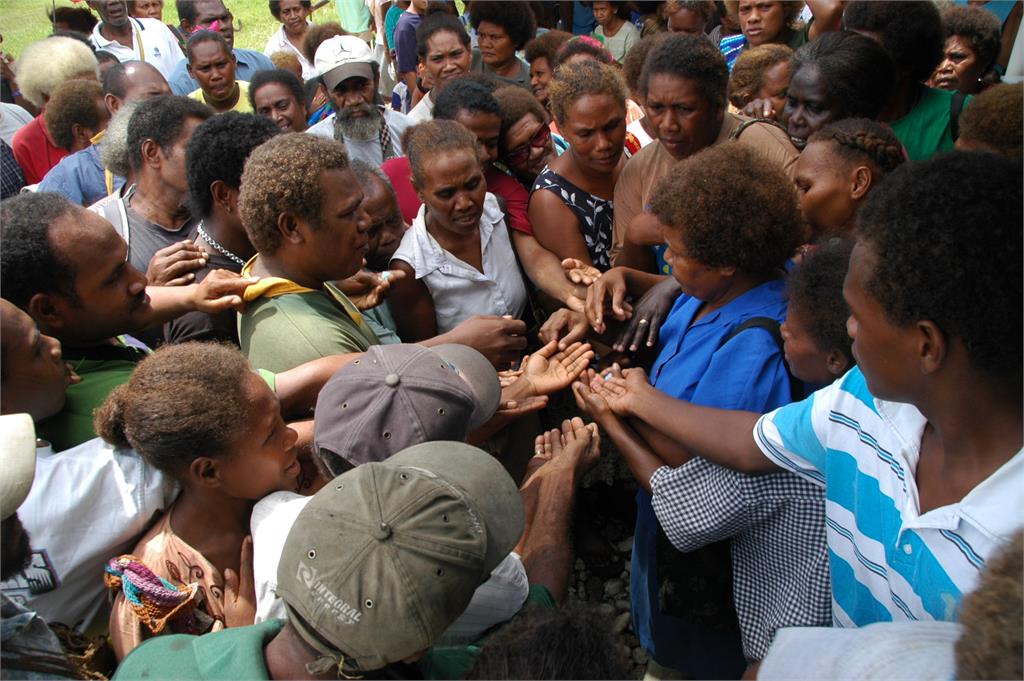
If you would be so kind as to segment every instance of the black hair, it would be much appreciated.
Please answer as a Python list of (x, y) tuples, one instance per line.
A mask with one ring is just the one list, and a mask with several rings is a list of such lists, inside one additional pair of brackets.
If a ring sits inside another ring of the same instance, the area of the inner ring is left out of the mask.
[(466, 110), (473, 112), (492, 113), (501, 116), (501, 108), (491, 91), (485, 86), (474, 80), (460, 77), (453, 80), (441, 90), (434, 105), (433, 114), (433, 119), (454, 119), (460, 110)]
[(871, 192), (857, 215), (857, 239), (867, 243), (877, 258), (867, 285), (868, 293), (879, 303), (890, 322), (900, 327), (924, 320), (932, 320), (946, 335), (963, 341), (972, 364), (1015, 401), (1021, 398), (1024, 310), (1022, 291), (1024, 253), (1022, 249), (1024, 215), (1020, 163), (987, 152), (953, 152), (925, 161), (904, 163)]
[(919, 0), (913, 1), (853, 0), (847, 3), (843, 14), (844, 28), (853, 31), (868, 31), (880, 34), (882, 47), (890, 54), (895, 72), (905, 72), (910, 81), (919, 82), (927, 79), (941, 60), (944, 46), (944, 33), (940, 14), (934, 3), (929, 0)]
[(109, 63), (119, 64), (121, 63), (117, 56), (105, 50), (97, 50), (94, 54), (97, 59), (98, 64)]
[(494, 2), (486, 0), (474, 0), (469, 6), (470, 24), (476, 31), (482, 22), (488, 22), (502, 27), (508, 34), (515, 46), (516, 50), (522, 49), (529, 40), (533, 38), (536, 31), (536, 25), (534, 16), (527, 2), (515, 0), (507, 0), (503, 2)]
[(624, 656), (616, 646), (607, 618), (602, 617), (593, 606), (581, 603), (565, 603), (556, 608), (541, 608), (535, 604), (529, 606), (487, 640), (466, 679), (616, 679), (627, 678), (628, 667)]
[(190, 35), (185, 45), (185, 53), (187, 61), (191, 64), (193, 57), (193, 52), (196, 46), (203, 43), (210, 42), (215, 42), (219, 44), (230, 57), (233, 53), (225, 38), (220, 32), (207, 30), (203, 29)]
[(435, 12), (424, 18), (415, 31), (418, 58), (422, 61), (426, 58), (428, 48), (427, 43), (436, 33), (447, 32), (455, 34), (466, 49), (470, 48), (471, 42), (470, 37), (460, 21), (455, 17), (445, 12)]
[(196, 0), (176, 0), (175, 5), (176, 11), (180, 21), (186, 21), (192, 24), (194, 24), (198, 14), (195, 8)]
[(202, 219), (211, 213), (213, 202), (210, 185), (218, 179), (232, 189), (239, 189), (245, 162), (253, 149), (280, 132), (277, 126), (267, 118), (252, 114), (230, 111), (208, 119), (197, 127), (186, 147), (186, 160), (189, 206), (194, 217)]
[(792, 79), (801, 68), (815, 66), (820, 72), (830, 99), (841, 107), (840, 117), (853, 117), (876, 118), (889, 97), (892, 85), (893, 67), (892, 61), (887, 52), (871, 39), (851, 31), (838, 31), (827, 33), (798, 49), (792, 57), (791, 66)]
[(128, 130), (128, 159), (132, 171), (142, 168), (142, 152), (141, 147), (144, 141), (153, 140), (166, 156), (173, 145), (181, 137), (187, 118), (209, 119), (213, 114), (212, 109), (201, 102), (184, 96), (163, 95), (141, 102), (129, 121)]
[(692, 80), (706, 99), (715, 106), (725, 107), (729, 73), (725, 60), (720, 51), (703, 36), (674, 35), (652, 49), (642, 70), (639, 81), (640, 93), (647, 98), (651, 76), (664, 74)]
[(119, 99), (123, 99), (127, 91), (127, 81), (125, 64), (130, 62), (122, 63), (119, 61), (103, 74), (102, 83), (102, 90), (104, 95), (111, 94)]
[[(276, 19), (280, 20), (280, 10), (281, 0), (269, 0), (269, 9), (272, 15)], [(311, 0), (301, 0), (300, 5), (308, 10), (310, 10), (312, 6)]]
[(23, 310), (32, 296), (38, 293), (56, 293), (77, 302), (74, 284), (76, 273), (74, 268), (54, 251), (49, 236), (50, 229), (54, 222), (77, 208), (61, 194), (49, 192), (19, 194), (0, 203), (0, 239), (4, 245), (0, 252), (0, 287), (5, 298)]
[(970, 6), (954, 6), (947, 9), (942, 15), (946, 38), (960, 36), (968, 40), (976, 56), (982, 74), (986, 73), (994, 66), (1001, 47), (1001, 26), (998, 19), (990, 12), (980, 7)]
[(62, 7), (53, 7), (46, 10), (47, 16), (51, 24), (62, 23), (66, 24), (72, 30), (87, 35), (91, 33), (98, 20), (88, 9), (84, 8)]
[(810, 250), (799, 265), (790, 272), (787, 278), (786, 294), (789, 306), (800, 311), (816, 348), (821, 352), (841, 351), (850, 367), (856, 363), (851, 350), (852, 341), (847, 331), (849, 308), (843, 297), (842, 290), (854, 241), (850, 239), (832, 238)]
[(556, 69), (573, 57), (580, 54), (587, 55), (602, 63), (610, 65), (614, 63), (611, 53), (601, 45), (597, 39), (587, 35), (569, 37), (555, 52), (555, 62), (549, 65)]
[(52, 32), (49, 37), (65, 37), (74, 39), (88, 46), (91, 51), (95, 54), (96, 50), (95, 46), (91, 43), (90, 36), (77, 30), (57, 29)]
[(250, 79), (248, 97), (250, 105), (255, 112), (255, 95), (258, 90), (268, 84), (275, 83), (286, 87), (299, 105), (305, 105), (306, 99), (303, 82), (293, 72), (283, 69), (258, 70)]

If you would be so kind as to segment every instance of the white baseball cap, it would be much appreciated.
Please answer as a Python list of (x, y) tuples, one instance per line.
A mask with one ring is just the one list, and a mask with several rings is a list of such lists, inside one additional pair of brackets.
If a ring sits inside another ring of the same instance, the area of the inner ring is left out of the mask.
[(321, 43), (315, 54), (314, 64), (318, 74), (323, 80), (328, 89), (332, 90), (343, 81), (352, 77), (362, 77), (372, 81), (373, 73), (370, 65), (374, 60), (366, 42), (355, 36), (345, 35), (330, 38)]
[(34, 479), (36, 456), (36, 440), (34, 426), (31, 416), (25, 413), (0, 415), (0, 515), (4, 521), (14, 514), (28, 495)]

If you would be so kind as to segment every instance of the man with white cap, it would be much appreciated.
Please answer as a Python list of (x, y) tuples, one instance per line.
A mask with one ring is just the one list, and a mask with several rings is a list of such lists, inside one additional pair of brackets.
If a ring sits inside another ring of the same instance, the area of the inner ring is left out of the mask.
[(323, 42), (317, 49), (314, 62), (317, 72), (332, 100), (335, 112), (306, 131), (311, 134), (344, 142), (350, 159), (364, 161), (376, 167), (388, 159), (402, 156), (401, 136), (412, 123), (406, 115), (384, 107), (380, 102), (378, 94), (379, 67), (366, 43), (357, 36), (334, 36)]
[[(28, 535), (17, 514), (17, 510), (29, 494), (35, 474), (36, 442), (32, 417), (27, 413), (0, 415), (0, 515), (2, 519), (0, 532), (0, 580), (8, 580), (29, 567), (32, 553)], [(58, 639), (40, 616), (5, 594), (0, 594), (0, 662), (3, 668), (3, 678), (19, 679), (34, 678), (80, 678), (68, 661)]]

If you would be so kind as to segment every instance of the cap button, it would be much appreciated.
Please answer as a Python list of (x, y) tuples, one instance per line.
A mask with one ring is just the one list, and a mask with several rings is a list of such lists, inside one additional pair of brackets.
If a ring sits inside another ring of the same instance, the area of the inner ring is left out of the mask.
[(385, 382), (387, 386), (393, 387), (397, 386), (400, 382), (400, 377), (394, 373), (390, 373), (385, 378)]
[(387, 539), (392, 535), (392, 530), (387, 523), (380, 523), (379, 527), (373, 531), (373, 536), (377, 539), (382, 541)]

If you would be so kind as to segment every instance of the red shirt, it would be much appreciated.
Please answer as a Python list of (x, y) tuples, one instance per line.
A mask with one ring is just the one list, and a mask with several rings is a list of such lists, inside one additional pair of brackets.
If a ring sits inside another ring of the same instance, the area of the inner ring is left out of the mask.
[[(532, 235), (533, 231), (527, 215), (527, 209), (529, 196), (525, 188), (516, 180), (505, 173), (493, 167), (489, 167), (485, 173), (488, 191), (503, 200), (510, 227), (523, 233)], [(398, 157), (390, 159), (381, 165), (381, 169), (389, 178), (396, 193), (400, 209), (406, 222), (411, 224), (419, 210), (421, 202), (411, 182), (411, 167), (407, 157)]]
[(50, 169), (54, 167), (61, 159), (68, 155), (67, 151), (56, 146), (51, 140), (45, 124), (44, 114), (40, 113), (37, 117), (17, 131), (14, 136), (11, 144), (16, 161), (21, 168), (25, 179), (26, 185), (39, 183)]

